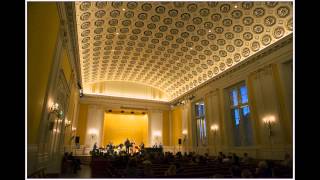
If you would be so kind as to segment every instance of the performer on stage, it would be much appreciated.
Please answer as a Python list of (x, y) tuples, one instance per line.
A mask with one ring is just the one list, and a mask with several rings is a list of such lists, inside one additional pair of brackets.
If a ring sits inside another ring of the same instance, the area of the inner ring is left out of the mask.
[(127, 139), (124, 144), (125, 144), (126, 149), (126, 153), (129, 154), (129, 149), (131, 145), (131, 144), (128, 138)]
[(141, 142), (140, 147), (141, 150), (144, 149), (144, 144), (145, 143)]
[(108, 145), (108, 150), (107, 148), (108, 153), (113, 154), (113, 145), (111, 141), (110, 141)]

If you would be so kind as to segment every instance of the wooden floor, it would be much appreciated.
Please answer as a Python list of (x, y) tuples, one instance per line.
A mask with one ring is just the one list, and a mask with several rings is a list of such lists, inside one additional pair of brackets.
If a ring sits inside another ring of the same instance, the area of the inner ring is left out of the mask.
[(60, 175), (60, 178), (91, 178), (91, 169), (89, 165), (81, 165), (81, 170), (78, 170), (77, 173), (68, 172), (68, 173)]

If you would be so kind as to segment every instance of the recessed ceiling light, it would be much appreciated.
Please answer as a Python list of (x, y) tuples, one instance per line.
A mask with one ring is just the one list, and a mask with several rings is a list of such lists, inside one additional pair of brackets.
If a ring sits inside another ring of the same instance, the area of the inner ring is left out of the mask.
[(115, 34), (119, 35), (119, 33), (117, 33)]
[(122, 10), (125, 11), (127, 9), (123, 8)]
[(212, 31), (211, 30), (207, 31), (211, 33)]
[(234, 8), (237, 8), (239, 6), (235, 5)]

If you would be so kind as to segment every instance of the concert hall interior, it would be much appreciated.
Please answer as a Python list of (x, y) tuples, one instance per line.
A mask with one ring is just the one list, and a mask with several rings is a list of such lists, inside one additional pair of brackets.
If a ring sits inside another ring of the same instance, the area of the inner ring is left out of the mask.
[(27, 76), (26, 81), (27, 104), (26, 129), (27, 133), (26, 152), (26, 177), (33, 178), (191, 178), (294, 178), (294, 50), (294, 28), (293, 24), (294, 10), (294, 2), (290, 1), (157, 1), (73, 1), (64, 2), (27, 2), (26, 23), (27, 44), (26, 61)]

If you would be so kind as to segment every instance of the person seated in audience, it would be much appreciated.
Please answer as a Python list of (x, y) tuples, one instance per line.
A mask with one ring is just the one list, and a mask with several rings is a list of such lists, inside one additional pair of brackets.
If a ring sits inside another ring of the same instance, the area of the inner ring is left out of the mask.
[(292, 168), (292, 164), (293, 164), (292, 160), (290, 156), (290, 154), (286, 153), (284, 157), (284, 159), (281, 163), (281, 165), (288, 168)]
[(152, 165), (151, 163), (144, 163), (144, 177), (149, 177), (149, 178), (154, 176), (154, 172), (153, 172), (152, 168), (151, 164)]
[(130, 159), (127, 164), (126, 170), (125, 171), (126, 177), (136, 177), (137, 175), (137, 165), (135, 160), (134, 159)]
[(143, 160), (142, 164), (151, 163), (151, 162), (150, 158), (151, 160), (150, 154), (145, 154), (144, 161)]
[(72, 152), (70, 152), (68, 156), (68, 161), (69, 159), (72, 163), (73, 171), (75, 174), (79, 168), (80, 170), (80, 160), (75, 158), (74, 157)]
[(232, 159), (231, 158), (232, 165), (234, 165), (239, 166), (240, 164), (239, 157), (234, 153), (233, 152)]
[(253, 176), (250, 170), (248, 169), (243, 169), (241, 172), (241, 178), (253, 178)]
[(178, 162), (177, 162), (173, 164), (176, 166), (176, 174), (180, 174), (183, 173), (184, 169), (181, 164), (181, 161), (180, 163)]
[(226, 158), (226, 156), (222, 159), (222, 163), (230, 163), (232, 159), (232, 158), (233, 157), (228, 155)]
[(244, 155), (241, 161), (242, 163), (247, 164), (252, 160), (248, 157), (248, 153), (244, 153)]
[(272, 177), (272, 172), (270, 168), (269, 169), (268, 165), (266, 161), (260, 161), (258, 164), (258, 168), (256, 168), (256, 171), (255, 176), (258, 178), (268, 178)]
[(241, 176), (241, 170), (239, 166), (232, 165), (230, 169), (231, 177), (234, 178), (240, 178)]
[(68, 152), (65, 152), (63, 157), (62, 164), (62, 171), (60, 172), (64, 173), (67, 172), (67, 168), (68, 170), (71, 164), (72, 167), (72, 160), (69, 160), (69, 156)]
[(188, 165), (196, 165), (195, 161), (195, 157), (190, 157), (188, 161)]
[(219, 152), (219, 154), (217, 158), (218, 162), (222, 163), (223, 162), (223, 158), (224, 159), (227, 157), (221, 152)]
[(176, 165), (172, 164), (173, 165), (170, 165), (167, 171), (166, 170), (164, 175), (167, 176), (172, 176), (176, 175)]

